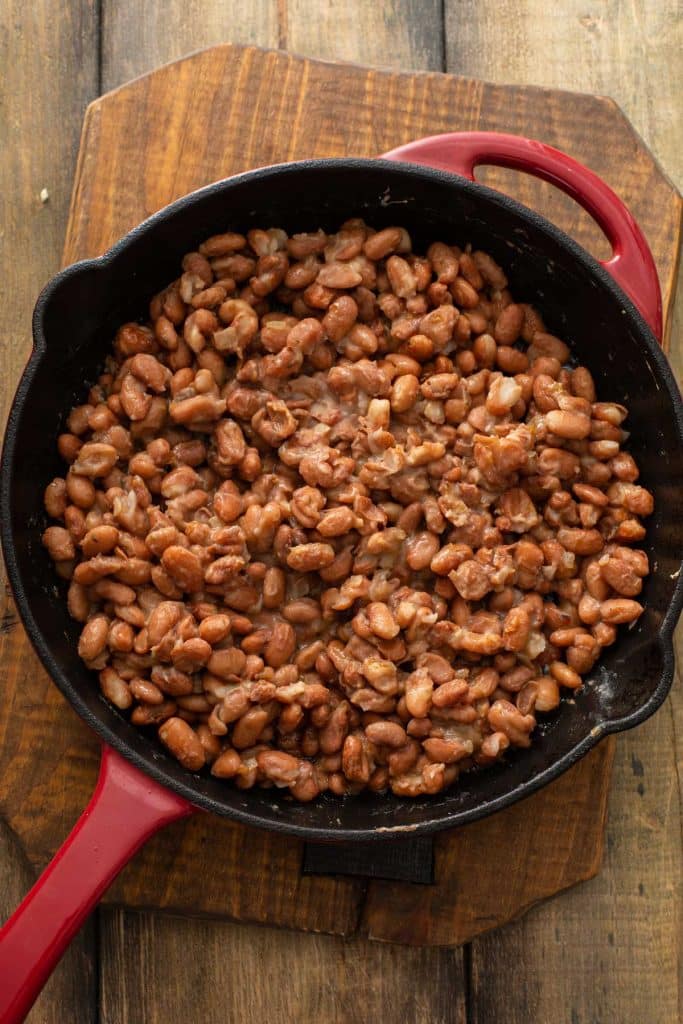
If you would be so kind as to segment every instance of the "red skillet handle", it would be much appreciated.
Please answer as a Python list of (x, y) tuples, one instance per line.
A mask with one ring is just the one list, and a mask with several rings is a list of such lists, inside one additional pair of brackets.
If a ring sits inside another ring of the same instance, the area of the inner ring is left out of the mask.
[(164, 825), (192, 813), (193, 806), (153, 781), (111, 749), (105, 746), (97, 785), (90, 802), (61, 848), (21, 904), (0, 931), (0, 1024), (19, 1024), (26, 1016), (46, 981), (73, 937), (110, 883), (148, 837)]
[(560, 151), (543, 143), (514, 135), (492, 132), (466, 132), (437, 135), (421, 139), (383, 154), (384, 158), (417, 163), (452, 172), (474, 180), (473, 171), (477, 165), (487, 164), (521, 170), (548, 181), (573, 198), (593, 217), (608, 238), (613, 250), (612, 258), (601, 263), (632, 300), (659, 340), (662, 336), (662, 317), (661, 296), (657, 272), (651, 252), (641, 230), (625, 205), (600, 177), (578, 162)]

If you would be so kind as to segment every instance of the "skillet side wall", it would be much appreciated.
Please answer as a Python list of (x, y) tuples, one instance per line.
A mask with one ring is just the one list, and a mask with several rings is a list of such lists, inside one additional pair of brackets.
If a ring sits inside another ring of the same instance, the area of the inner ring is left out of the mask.
[[(606, 729), (634, 724), (661, 703), (670, 685), (672, 664), (670, 633), (680, 602), (679, 570), (683, 535), (680, 487), (683, 476), (680, 401), (664, 360), (646, 340), (650, 335), (631, 306), (584, 251), (531, 212), (489, 190), (446, 174), (376, 161), (323, 161), (250, 173), (206, 189), (161, 212), (116, 247), (113, 256), (68, 270), (40, 298), (34, 321), (37, 349), (46, 348), (41, 360), (34, 357), (20, 386), (8, 427), (2, 471), (2, 529), (10, 579), (28, 632), (50, 674), (86, 721), (134, 762), (202, 807), (255, 824), (322, 838), (382, 838), (378, 826), (430, 831), (473, 820), (523, 797), (572, 764)], [(529, 751), (516, 751), (500, 766), (463, 776), (451, 792), (412, 801), (370, 795), (342, 801), (326, 796), (310, 805), (295, 805), (273, 790), (238, 791), (209, 777), (191, 776), (161, 749), (154, 735), (142, 734), (101, 698), (96, 678), (75, 654), (80, 627), (67, 616), (65, 593), (39, 540), (47, 521), (41, 507), (45, 484), (65, 470), (53, 444), (72, 405), (85, 400), (88, 385), (96, 379), (119, 323), (145, 316), (149, 297), (177, 276), (180, 257), (206, 237), (221, 230), (279, 226), (290, 232), (334, 228), (350, 216), (362, 216), (375, 228), (398, 223), (407, 227), (419, 253), (434, 239), (487, 250), (505, 268), (515, 300), (533, 302), (541, 310), (549, 330), (568, 341), (578, 362), (592, 369), (600, 400), (625, 403), (630, 414), (625, 426), (634, 433), (628, 446), (641, 468), (641, 483), (655, 493), (656, 506), (645, 544), (653, 569), (641, 596), (647, 610), (632, 630), (621, 630), (616, 646), (605, 651), (581, 692), (544, 720)]]

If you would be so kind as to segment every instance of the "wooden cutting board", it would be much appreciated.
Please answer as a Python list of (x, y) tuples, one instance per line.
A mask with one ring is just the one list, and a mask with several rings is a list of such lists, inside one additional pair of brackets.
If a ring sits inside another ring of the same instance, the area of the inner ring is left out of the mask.
[[(648, 238), (659, 269), (668, 336), (681, 226), (681, 199), (619, 109), (609, 99), (530, 88), (505, 87), (437, 73), (398, 73), (313, 61), (247, 47), (223, 45), (165, 67), (98, 99), (86, 111), (63, 263), (99, 254), (146, 216), (192, 189), (251, 167), (310, 156), (375, 155), (422, 135), (480, 128), (535, 136), (568, 152), (600, 174), (628, 204)], [(347, 935), (359, 929), (380, 940), (437, 945), (457, 944), (515, 917), (537, 901), (592, 875), (599, 869), (614, 741), (607, 740), (553, 785), (491, 819), (436, 837), (433, 886), (302, 873), (303, 844), (202, 814), (167, 829), (149, 842), (104, 898), (111, 904), (224, 917)], [(40, 666), (17, 619), (10, 596), (5, 593), (0, 610), (0, 813), (13, 830), (36, 869), (48, 861), (75, 821), (95, 785), (100, 744), (67, 705)], [(549, 186), (511, 172), (483, 170), (478, 176), (544, 213), (598, 256), (608, 253), (600, 231), (575, 204)]]

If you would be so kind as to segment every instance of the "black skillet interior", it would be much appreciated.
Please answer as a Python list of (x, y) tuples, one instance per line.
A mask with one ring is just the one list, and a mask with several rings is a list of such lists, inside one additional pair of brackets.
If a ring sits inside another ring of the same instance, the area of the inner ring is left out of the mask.
[[(2, 538), (12, 586), (27, 631), (50, 675), (84, 719), (108, 742), (144, 770), (203, 808), (253, 824), (323, 840), (386, 838), (449, 827), (486, 815), (539, 788), (573, 763), (605, 733), (633, 726), (656, 710), (670, 688), (673, 667), (671, 633), (681, 606), (680, 560), (683, 537), (680, 496), (683, 433), (680, 398), (668, 365), (640, 316), (598, 264), (556, 228), (506, 197), (448, 174), (383, 160), (314, 161), (253, 172), (207, 188), (175, 204), (138, 228), (103, 259), (69, 268), (48, 286), (37, 304), (34, 322), (36, 349), (19, 388), (7, 430), (2, 469)], [(601, 399), (622, 402), (630, 409), (631, 449), (641, 469), (641, 482), (656, 494), (656, 512), (649, 522), (646, 545), (654, 569), (642, 592), (646, 611), (632, 630), (622, 630), (616, 645), (606, 651), (581, 692), (544, 720), (529, 751), (516, 751), (497, 767), (464, 775), (454, 788), (435, 797), (411, 800), (371, 795), (341, 800), (326, 795), (309, 805), (297, 805), (275, 790), (239, 791), (206, 775), (191, 775), (163, 751), (155, 736), (137, 730), (100, 696), (96, 679), (77, 658), (78, 626), (67, 614), (64, 592), (41, 545), (43, 488), (63, 468), (53, 444), (71, 405), (84, 400), (88, 384), (96, 378), (117, 326), (128, 319), (144, 317), (149, 297), (177, 275), (180, 257), (209, 235), (222, 230), (277, 225), (290, 232), (336, 227), (346, 218), (360, 215), (376, 228), (397, 223), (409, 228), (417, 251), (436, 239), (463, 245), (468, 242), (491, 253), (507, 271), (515, 299), (538, 305), (550, 330), (570, 341), (578, 361), (591, 367)]]

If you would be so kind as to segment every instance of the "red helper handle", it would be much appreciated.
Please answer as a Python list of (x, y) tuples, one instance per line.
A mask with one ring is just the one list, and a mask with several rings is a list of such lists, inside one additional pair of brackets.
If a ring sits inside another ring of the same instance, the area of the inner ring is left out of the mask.
[(90, 802), (61, 848), (15, 912), (0, 931), (0, 1024), (19, 1024), (26, 1016), (46, 981), (72, 939), (111, 882), (149, 836), (166, 824), (189, 815), (195, 809), (188, 802), (156, 783), (110, 748), (104, 747), (98, 782)]
[(397, 148), (382, 155), (389, 159), (416, 163), (456, 173), (472, 180), (475, 166), (484, 164), (512, 168), (532, 174), (551, 183), (570, 196), (594, 218), (609, 240), (613, 253), (610, 259), (601, 263), (636, 306), (659, 340), (662, 336), (662, 308), (660, 287), (653, 257), (640, 228), (623, 202), (602, 179), (583, 165), (562, 152), (541, 142), (514, 135), (494, 132), (464, 132), (430, 136)]

